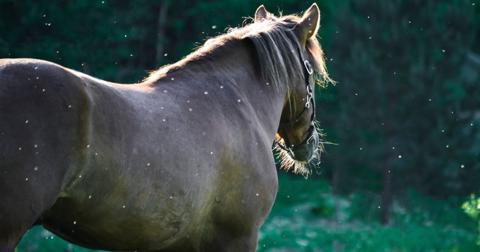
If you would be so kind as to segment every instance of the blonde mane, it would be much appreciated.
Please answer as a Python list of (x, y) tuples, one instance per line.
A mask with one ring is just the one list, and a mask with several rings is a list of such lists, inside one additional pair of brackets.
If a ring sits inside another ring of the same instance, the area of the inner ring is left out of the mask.
[[(304, 78), (303, 73), (303, 62), (300, 62), (300, 46), (293, 29), (301, 18), (293, 14), (288, 16), (276, 17), (260, 22), (253, 22), (238, 28), (230, 28), (226, 33), (207, 40), (204, 44), (181, 60), (173, 64), (165, 66), (151, 73), (145, 80), (147, 82), (154, 82), (170, 71), (179, 68), (192, 61), (206, 60), (210, 60), (209, 56), (223, 49), (233, 46), (235, 41), (250, 40), (253, 44), (255, 48), (260, 69), (260, 73), (265, 81), (277, 86), (283, 83), (293, 83), (294, 80), (301, 80)], [(329, 83), (334, 83), (330, 78), (326, 69), (323, 51), (316, 37), (312, 36), (306, 43), (306, 49), (308, 53), (308, 58), (314, 63), (316, 82), (322, 85)]]

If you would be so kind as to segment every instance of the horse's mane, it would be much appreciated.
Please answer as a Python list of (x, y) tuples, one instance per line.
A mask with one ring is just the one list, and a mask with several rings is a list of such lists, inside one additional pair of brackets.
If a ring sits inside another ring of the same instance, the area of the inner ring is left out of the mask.
[[(261, 74), (264, 80), (276, 86), (304, 79), (304, 68), (303, 64), (300, 60), (299, 50), (300, 46), (297, 38), (294, 32), (295, 25), (300, 21), (300, 17), (293, 15), (278, 17), (272, 17), (261, 22), (253, 22), (242, 27), (236, 28), (230, 28), (227, 33), (217, 36), (206, 41), (203, 45), (183, 59), (174, 64), (165, 66), (153, 72), (147, 77), (146, 82), (154, 82), (169, 72), (179, 68), (191, 62), (204, 59), (209, 60), (209, 56), (220, 50), (232, 46), (235, 41), (249, 39), (253, 44), (256, 51)], [(306, 48), (315, 69), (317, 83), (322, 84), (332, 82), (326, 70), (323, 51), (316, 37), (312, 36), (306, 43)]]
[[(220, 55), (225, 52), (224, 49), (228, 49), (238, 45), (238, 41), (250, 40), (255, 49), (257, 56), (259, 71), (264, 81), (276, 86), (288, 84), (292, 85), (300, 81), (304, 81), (305, 75), (304, 65), (301, 59), (303, 58), (308, 59), (313, 65), (315, 72), (315, 79), (320, 85), (324, 85), (328, 83), (335, 83), (330, 78), (327, 72), (324, 59), (324, 53), (315, 35), (311, 36), (306, 42), (307, 55), (301, 57), (300, 52), (300, 44), (295, 34), (294, 29), (301, 19), (299, 16), (292, 15), (277, 17), (269, 14), (269, 18), (259, 22), (252, 22), (242, 27), (229, 29), (226, 33), (208, 40), (196, 50), (188, 55), (183, 59), (171, 65), (165, 66), (151, 73), (145, 81), (150, 83), (154, 83), (169, 73), (181, 68), (192, 62), (207, 62), (214, 63), (212, 59), (214, 55)], [(307, 163), (294, 160), (288, 152), (278, 146), (282, 145), (283, 138), (275, 138), (275, 146), (282, 168), (286, 170), (291, 170), (295, 173), (307, 176), (311, 172), (307, 167)], [(319, 160), (320, 154), (323, 150), (323, 144), (321, 142), (315, 155), (317, 160)]]

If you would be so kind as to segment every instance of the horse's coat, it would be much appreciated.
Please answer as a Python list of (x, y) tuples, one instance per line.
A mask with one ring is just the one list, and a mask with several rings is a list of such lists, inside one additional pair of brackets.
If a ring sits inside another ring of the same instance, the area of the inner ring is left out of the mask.
[[(144, 82), (132, 86), (103, 81), (49, 62), (30, 59), (0, 59), (0, 242), (0, 251), (12, 251), (24, 232), (34, 224), (41, 224), (54, 233), (70, 241), (87, 247), (112, 250), (197, 251), (255, 251), (258, 229), (271, 208), (277, 191), (277, 175), (271, 149), (281, 118), (291, 118), (302, 102), (291, 98), (303, 95), (304, 80), (301, 56), (314, 61), (317, 70), (328, 80), (315, 35), (319, 20), (305, 24), (306, 18), (318, 17), (318, 8), (314, 4), (302, 19), (292, 16), (277, 18), (267, 13), (256, 13), (263, 19), (211, 41), (184, 60), (155, 72)], [(290, 142), (300, 143), (310, 121), (301, 118), (300, 124), (288, 131)], [(303, 42), (301, 34), (310, 32)], [(308, 28), (304, 31), (293, 28), (304, 26)]]

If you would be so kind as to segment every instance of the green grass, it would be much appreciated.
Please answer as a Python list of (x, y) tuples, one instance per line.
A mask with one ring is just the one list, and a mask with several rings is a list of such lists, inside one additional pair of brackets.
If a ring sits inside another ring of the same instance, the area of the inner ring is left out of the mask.
[(464, 251), (469, 252), (480, 251), (475, 242), (475, 224), (463, 212), (460, 206), (447, 201), (436, 200), (411, 192), (406, 193), (401, 202), (396, 202), (393, 207), (391, 225), (383, 226), (377, 221), (379, 200), (377, 196), (368, 193), (354, 194), (347, 197), (333, 197), (328, 185), (324, 182), (316, 180), (307, 180), (283, 176), (280, 180), (280, 188), (275, 205), (270, 216), (262, 228), (260, 238), (259, 251), (360, 251), (364, 252), (373, 251)]
[[(476, 224), (461, 210), (461, 203), (431, 199), (410, 191), (399, 201), (394, 204), (392, 215), (392, 223), (387, 226), (380, 225), (377, 220), (379, 199), (375, 195), (367, 193), (359, 193), (344, 197), (333, 197), (328, 184), (323, 181), (283, 175), (280, 178), (280, 189), (273, 210), (266, 222), (261, 228), (258, 251), (326, 251), (360, 251), (364, 252), (375, 251), (389, 251), (393, 252), (414, 251), (463, 251), (467, 252), (480, 251), (480, 247), (476, 246)], [(68, 243), (37, 226), (26, 234), (18, 247), (18, 252), (29, 251), (47, 252), (54, 251), (69, 251), (82, 252), (91, 251)]]

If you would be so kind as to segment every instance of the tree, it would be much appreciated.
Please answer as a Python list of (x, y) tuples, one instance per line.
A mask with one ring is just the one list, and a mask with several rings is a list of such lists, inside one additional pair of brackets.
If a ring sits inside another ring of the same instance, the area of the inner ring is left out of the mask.
[(461, 181), (466, 176), (478, 179), (480, 167), (474, 160), (478, 158), (480, 148), (479, 133), (475, 118), (480, 92), (474, 87), (479, 79), (473, 74), (464, 72), (475, 35), (473, 31), (474, 10), (470, 1), (463, 0), (447, 1), (421, 0), (372, 2), (364, 0), (350, 0), (336, 14), (337, 29), (330, 47), (326, 49), (336, 79), (339, 83), (332, 92), (338, 102), (333, 113), (323, 112), (323, 125), (333, 125), (333, 135), (337, 137), (334, 141), (340, 144), (342, 153), (332, 155), (337, 159), (329, 161), (335, 174), (337, 170), (349, 177), (341, 176), (340, 187), (353, 190), (352, 186), (381, 192), (379, 206), (382, 223), (388, 223), (390, 210), (394, 195), (400, 193), (407, 185), (433, 195), (465, 194), (471, 192), (472, 184)]

